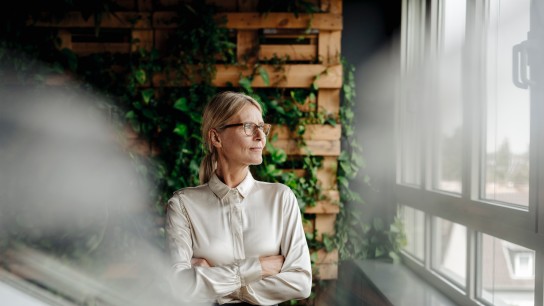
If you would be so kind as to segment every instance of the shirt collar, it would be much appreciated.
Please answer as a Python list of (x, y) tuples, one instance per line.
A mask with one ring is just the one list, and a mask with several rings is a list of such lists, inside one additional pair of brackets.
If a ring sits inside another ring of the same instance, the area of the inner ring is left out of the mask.
[(247, 197), (251, 189), (254, 185), (255, 181), (248, 169), (248, 173), (244, 179), (239, 185), (232, 189), (221, 181), (214, 172), (208, 183), (209, 187), (216, 196), (222, 200), (229, 192), (230, 190), (235, 189), (241, 194), (243, 198)]

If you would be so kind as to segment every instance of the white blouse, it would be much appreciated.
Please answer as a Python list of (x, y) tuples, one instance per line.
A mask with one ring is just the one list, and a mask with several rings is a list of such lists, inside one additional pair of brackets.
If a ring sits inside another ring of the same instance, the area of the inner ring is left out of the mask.
[[(310, 293), (312, 281), (310, 257), (297, 200), (290, 188), (282, 184), (256, 181), (249, 172), (246, 178), (236, 187), (232, 189), (226, 185), (214, 174), (207, 184), (178, 190), (168, 202), (166, 228), (176, 276), (179, 281), (174, 288), (176, 295), (195, 302), (217, 302), (221, 304), (246, 301), (253, 304), (264, 305), (276, 304), (287, 300), (307, 298)], [(259, 256), (283, 255), (285, 259), (280, 274), (262, 278)], [(205, 258), (212, 267), (191, 266), (191, 258)]]

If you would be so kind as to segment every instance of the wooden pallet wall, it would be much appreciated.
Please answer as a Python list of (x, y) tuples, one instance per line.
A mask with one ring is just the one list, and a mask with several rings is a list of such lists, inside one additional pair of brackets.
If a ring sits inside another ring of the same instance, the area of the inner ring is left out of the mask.
[[(310, 88), (315, 81), (319, 89), (315, 99), (300, 107), (309, 110), (309, 104), (314, 104), (314, 108), (338, 117), (340, 104), (340, 91), (342, 84), (342, 66), (340, 62), (342, 22), (342, 0), (312, 0), (323, 12), (310, 14), (297, 14), (281, 12), (256, 13), (257, 1), (243, 0), (207, 0), (209, 4), (220, 6), (220, 12), (215, 16), (219, 20), (226, 17), (226, 27), (232, 31), (236, 41), (236, 55), (239, 62), (250, 63), (278, 57), (288, 59), (282, 70), (278, 71), (270, 65), (262, 65), (269, 75), (270, 83), (265, 82), (258, 74), (250, 84), (255, 88)], [(147, 0), (116, 0), (126, 10), (103, 16), (100, 28), (101, 35), (108, 38), (101, 41), (94, 36), (94, 18), (85, 19), (77, 12), (70, 13), (58, 23), (34, 21), (34, 26), (60, 28), (61, 48), (69, 48), (79, 55), (106, 52), (128, 53), (143, 48), (148, 50), (164, 48), (168, 35), (177, 26), (169, 21), (176, 15), (172, 9), (180, 1), (168, 0), (153, 1)], [(307, 154), (306, 149), (313, 155), (324, 157), (322, 166), (318, 172), (318, 180), (326, 197), (314, 207), (306, 207), (305, 214), (315, 216), (305, 229), (311, 232), (317, 230), (319, 240), (322, 234), (334, 235), (334, 225), (339, 209), (339, 195), (336, 182), (337, 159), (340, 154), (341, 125), (308, 125), (304, 137), (307, 148), (303, 150), (297, 146), (296, 136), (287, 127), (275, 126), (272, 133), (279, 136), (274, 146), (284, 149), (288, 155), (296, 157)], [(252, 75), (252, 71), (240, 65), (218, 64), (216, 77), (212, 84), (218, 87), (226, 87), (229, 83), (237, 87), (241, 75)], [(328, 253), (318, 250), (315, 276), (319, 279), (336, 279), (338, 268), (338, 251)], [(149, 85), (181, 86), (188, 85), (167, 81), (173, 79), (161, 74), (156, 74)]]

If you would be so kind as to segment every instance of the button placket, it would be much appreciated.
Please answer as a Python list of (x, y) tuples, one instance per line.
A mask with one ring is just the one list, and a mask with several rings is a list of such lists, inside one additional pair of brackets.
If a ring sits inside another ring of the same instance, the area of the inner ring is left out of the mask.
[(241, 201), (240, 196), (237, 190), (233, 189), (230, 193), (231, 202), (232, 214), (232, 225), (231, 223), (233, 233), (235, 257), (237, 259), (245, 259), (245, 252), (243, 242), (243, 225)]

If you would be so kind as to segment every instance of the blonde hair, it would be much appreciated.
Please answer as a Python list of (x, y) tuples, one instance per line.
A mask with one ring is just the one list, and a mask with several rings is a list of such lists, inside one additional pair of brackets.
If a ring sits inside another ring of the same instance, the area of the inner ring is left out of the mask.
[(251, 97), (242, 93), (233, 92), (229, 91), (225, 91), (217, 94), (208, 102), (203, 111), (202, 124), (202, 136), (204, 147), (205, 155), (201, 163), (199, 171), (199, 179), (201, 184), (207, 183), (210, 179), (217, 166), (217, 149), (210, 143), (210, 132), (213, 128), (217, 128), (227, 124), (228, 120), (240, 112), (242, 108), (249, 104), (254, 105), (263, 114), (263, 110), (259, 103)]

